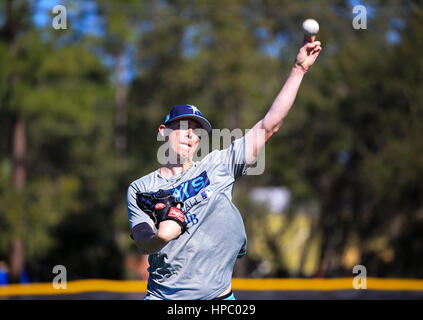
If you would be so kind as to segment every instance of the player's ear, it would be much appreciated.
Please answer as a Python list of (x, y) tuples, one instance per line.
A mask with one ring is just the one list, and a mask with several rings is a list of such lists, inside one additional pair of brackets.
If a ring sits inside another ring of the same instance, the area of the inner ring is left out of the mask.
[(163, 124), (161, 124), (158, 129), (158, 130), (160, 134), (163, 138), (166, 138), (167, 134), (166, 133), (166, 129), (167, 127)]

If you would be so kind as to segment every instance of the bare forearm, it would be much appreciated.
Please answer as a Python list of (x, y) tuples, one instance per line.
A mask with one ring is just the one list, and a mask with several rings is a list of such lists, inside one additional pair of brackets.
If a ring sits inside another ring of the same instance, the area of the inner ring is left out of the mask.
[(294, 66), (291, 71), (286, 81), (281, 90), (274, 101), (271, 107), (265, 116), (262, 123), (263, 129), (267, 132), (272, 133), (278, 130), (282, 123), (284, 119), (293, 105), (299, 89), (301, 83), (305, 73), (300, 67)]
[(293, 105), (299, 88), (304, 75), (305, 71), (297, 67), (293, 67), (288, 77), (281, 90), (275, 99), (272, 105), (264, 118), (257, 123), (245, 136), (247, 148), (246, 149), (246, 160), (247, 164), (252, 164), (257, 156), (259, 151), (270, 138), (274, 134), (278, 131), (284, 119)]

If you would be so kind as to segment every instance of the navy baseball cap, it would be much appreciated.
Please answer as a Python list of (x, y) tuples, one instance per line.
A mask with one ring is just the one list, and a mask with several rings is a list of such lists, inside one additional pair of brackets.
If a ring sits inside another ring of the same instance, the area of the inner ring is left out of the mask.
[(211, 131), (212, 127), (210, 123), (202, 114), (198, 108), (193, 105), (187, 104), (183, 104), (181, 105), (175, 105), (172, 109), (169, 114), (166, 115), (164, 123), (166, 125), (175, 120), (182, 119), (191, 119), (196, 120), (200, 124), (202, 128), (209, 132)]

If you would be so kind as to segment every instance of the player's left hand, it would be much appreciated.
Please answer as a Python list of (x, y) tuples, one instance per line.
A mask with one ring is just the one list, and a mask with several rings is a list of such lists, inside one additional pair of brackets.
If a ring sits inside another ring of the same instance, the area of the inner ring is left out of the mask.
[(302, 47), (300, 48), (295, 61), (295, 67), (298, 67), (305, 72), (307, 72), (314, 63), (322, 49), (320, 41), (307, 42), (306, 40), (305, 40)]
[[(164, 221), (170, 220), (176, 222), (180, 227), (181, 234), (187, 231), (187, 223), (185, 215), (181, 209), (184, 205), (183, 202), (177, 200), (172, 194), (171, 190), (166, 191), (161, 189), (156, 192), (138, 192), (136, 195), (137, 206), (152, 219), (157, 229), (159, 229), (159, 225)], [(170, 232), (161, 232), (168, 235)]]

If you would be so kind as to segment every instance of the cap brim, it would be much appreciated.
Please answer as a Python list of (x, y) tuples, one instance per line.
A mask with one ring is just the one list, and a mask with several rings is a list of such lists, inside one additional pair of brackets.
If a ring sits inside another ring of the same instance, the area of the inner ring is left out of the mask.
[(169, 121), (168, 121), (163, 124), (168, 124), (175, 121), (175, 120), (188, 119), (192, 119), (198, 122), (201, 126), (204, 129), (209, 133), (212, 129), (212, 127), (209, 121), (206, 119), (200, 116), (196, 115), (181, 115), (175, 117)]

